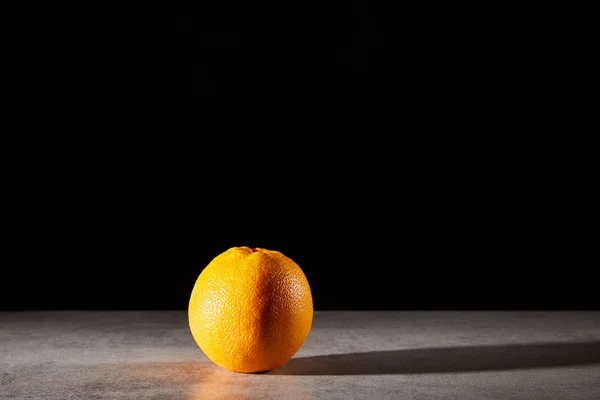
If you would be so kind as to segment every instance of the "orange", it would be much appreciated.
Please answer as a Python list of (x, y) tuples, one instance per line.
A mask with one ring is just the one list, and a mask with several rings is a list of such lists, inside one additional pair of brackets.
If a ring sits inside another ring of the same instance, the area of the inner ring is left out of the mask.
[(291, 259), (278, 251), (243, 246), (231, 248), (215, 257), (200, 274), (192, 290), (188, 311), (189, 326), (194, 340), (209, 359), (216, 364), (231, 371), (249, 373), (262, 372), (274, 369), (286, 363), (302, 346), (310, 332), (313, 316), (313, 304), (309, 284), (301, 268)]

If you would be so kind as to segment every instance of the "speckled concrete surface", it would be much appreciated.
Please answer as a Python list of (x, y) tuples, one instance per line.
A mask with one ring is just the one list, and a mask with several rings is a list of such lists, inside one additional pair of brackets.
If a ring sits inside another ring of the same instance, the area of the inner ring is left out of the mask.
[(0, 399), (7, 399), (288, 399), (528, 399), (563, 399), (586, 400), (600, 399), (600, 312), (317, 312), (311, 332), (305, 344), (291, 361), (282, 367), (264, 374), (238, 374), (221, 369), (210, 362), (195, 344), (187, 328), (186, 312), (6, 312), (0, 313)]

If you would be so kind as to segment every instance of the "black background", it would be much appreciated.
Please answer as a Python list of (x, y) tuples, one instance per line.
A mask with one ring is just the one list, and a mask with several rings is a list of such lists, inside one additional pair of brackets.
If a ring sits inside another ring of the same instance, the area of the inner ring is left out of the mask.
[(4, 183), (5, 243), (0, 286), (2, 309), (185, 309), (195, 279), (213, 257), (232, 246), (263, 247), (282, 251), (301, 265), (311, 285), (316, 309), (598, 309), (600, 305), (592, 276), (598, 265), (594, 218), (594, 180), (589, 177), (592, 160), (582, 145), (551, 134), (545, 125), (561, 126), (547, 107), (561, 87), (558, 80), (548, 89), (543, 40), (531, 42), (527, 27), (518, 28), (519, 20), (508, 28), (483, 10), (478, 20), (450, 18), (444, 10), (395, 12), (358, 1), (327, 10), (279, 10), (280, 19), (267, 11), (248, 10), (220, 20), (181, 19), (83, 40), (88, 47), (69, 44), (52, 52), (55, 61), (33, 93), (67, 93), (68, 107), (62, 107), (63, 96), (49, 99), (35, 120), (54, 135), (24, 139), (10, 148)]

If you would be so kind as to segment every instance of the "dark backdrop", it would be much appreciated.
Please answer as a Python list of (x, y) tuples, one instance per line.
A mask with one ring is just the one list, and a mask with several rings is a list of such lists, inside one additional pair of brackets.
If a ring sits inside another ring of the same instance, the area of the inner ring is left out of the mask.
[(338, 101), (346, 96), (364, 94), (372, 87), (377, 74), (369, 73), (369, 63), (377, 68), (385, 67), (384, 63), (377, 62), (385, 54), (378, 52), (381, 31), (378, 27), (378, 10), (367, 2), (354, 0), (343, 4), (320, 5), (316, 7), (290, 5), (282, 5), (275, 8), (254, 6), (231, 12), (209, 12), (222, 17), (189, 19), (177, 21), (177, 43), (181, 63), (186, 65), (193, 84), (187, 87), (195, 97), (237, 97), (241, 95), (264, 96), (301, 100), (335, 97)]
[(336, 156), (333, 164), (329, 156), (310, 153), (310, 161), (301, 159), (290, 161), (270, 155), (260, 167), (224, 166), (186, 164), (151, 166), (155, 161), (130, 157), (131, 146), (123, 155), (105, 159), (107, 153), (86, 152), (79, 159), (67, 154), (54, 163), (21, 165), (20, 182), (4, 196), (13, 201), (5, 207), (6, 219), (4, 250), (0, 296), (2, 309), (185, 309), (195, 279), (212, 258), (229, 247), (242, 245), (280, 250), (301, 265), (311, 285), (316, 309), (597, 309), (595, 238), (589, 233), (591, 188), (586, 182), (561, 176), (561, 171), (541, 165), (529, 165), (527, 154), (507, 166), (502, 157), (487, 151), (479, 160), (430, 155), (428, 146), (401, 161), (376, 147), (371, 150), (372, 161), (363, 162), (352, 156)]
[[(482, 13), (479, 19), (450, 19), (443, 10), (393, 12), (356, 1), (330, 10), (281, 10), (278, 19), (264, 9), (213, 21), (182, 19), (107, 35), (83, 39), (86, 46), (53, 44), (44, 84), (62, 78), (49, 92), (34, 86), (32, 93), (51, 95), (41, 112), (29, 113), (20, 121), (39, 121), (39, 132), (56, 132), (36, 139), (22, 136), (19, 144), (7, 148), (4, 186), (4, 237), (0, 300), (1, 309), (185, 309), (195, 279), (212, 258), (233, 245), (278, 249), (298, 262), (311, 284), (316, 309), (598, 309), (600, 305), (592, 275), (598, 264), (594, 219), (594, 181), (589, 175), (593, 159), (582, 146), (550, 133), (561, 123), (544, 111), (550, 100), (541, 52), (547, 41), (537, 40), (534, 52), (522, 35), (517, 41), (509, 36), (517, 27), (497, 31), (490, 13)], [(93, 58), (81, 60), (90, 47)]]

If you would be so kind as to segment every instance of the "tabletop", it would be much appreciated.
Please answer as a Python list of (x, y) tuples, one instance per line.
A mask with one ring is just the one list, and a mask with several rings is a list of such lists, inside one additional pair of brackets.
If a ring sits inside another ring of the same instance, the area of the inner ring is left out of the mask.
[(590, 311), (320, 311), (315, 312), (312, 330), (303, 346), (290, 361), (280, 368), (261, 374), (244, 374), (227, 371), (210, 362), (195, 343), (189, 330), (186, 311), (23, 311), (19, 312), (0, 312), (0, 399), (292, 399), (528, 399), (566, 399), (589, 400), (600, 399), (600, 312)]

